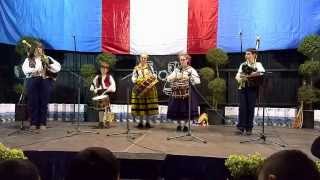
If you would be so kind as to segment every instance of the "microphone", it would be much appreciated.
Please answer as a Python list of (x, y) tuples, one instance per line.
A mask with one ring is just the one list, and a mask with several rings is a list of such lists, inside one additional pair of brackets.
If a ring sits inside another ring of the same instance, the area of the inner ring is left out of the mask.
[(256, 50), (258, 50), (260, 46), (260, 37), (258, 35), (256, 38)]
[(22, 40), (22, 43), (29, 47), (30, 48), (31, 48), (31, 44), (26, 41), (27, 40)]

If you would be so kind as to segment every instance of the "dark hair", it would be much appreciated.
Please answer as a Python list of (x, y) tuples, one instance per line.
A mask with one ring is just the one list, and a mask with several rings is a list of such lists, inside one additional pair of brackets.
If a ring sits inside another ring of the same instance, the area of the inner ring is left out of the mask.
[(320, 136), (316, 138), (312, 144), (311, 149), (311, 153), (315, 156), (320, 159)]
[(71, 162), (68, 173), (67, 172), (66, 180), (101, 180), (99, 179), (117, 180), (119, 176), (120, 172), (119, 164), (116, 158), (110, 150), (100, 147), (90, 147), (83, 150), (78, 153)]
[(7, 160), (0, 162), (0, 179), (7, 180), (39, 180), (40, 178), (40, 176), (37, 168), (31, 161), (22, 159), (16, 159), (14, 160)]
[(256, 54), (257, 52), (258, 51), (254, 48), (248, 48), (247, 50), (246, 48), (246, 52), (251, 52), (252, 54)]
[(259, 180), (263, 180), (267, 179), (271, 175), (275, 176), (277, 180), (288, 180), (286, 179), (295, 180), (300, 180), (304, 179), (313, 180), (320, 180), (320, 174), (318, 170), (314, 161), (308, 158), (306, 154), (301, 151), (297, 150), (284, 150), (273, 154), (265, 160), (259, 172)]

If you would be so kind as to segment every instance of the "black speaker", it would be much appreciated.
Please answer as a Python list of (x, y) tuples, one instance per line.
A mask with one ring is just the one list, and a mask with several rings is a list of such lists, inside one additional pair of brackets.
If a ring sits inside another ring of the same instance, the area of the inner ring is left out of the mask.
[(98, 122), (99, 120), (99, 111), (94, 109), (93, 107), (87, 107), (87, 110), (84, 112), (86, 112), (85, 119), (86, 122)]
[(15, 107), (15, 121), (28, 121), (29, 115), (28, 111), (27, 106), (26, 104), (16, 104)]
[(314, 111), (312, 110), (304, 110), (303, 113), (303, 123), (302, 128), (308, 128), (313, 129), (314, 127)]

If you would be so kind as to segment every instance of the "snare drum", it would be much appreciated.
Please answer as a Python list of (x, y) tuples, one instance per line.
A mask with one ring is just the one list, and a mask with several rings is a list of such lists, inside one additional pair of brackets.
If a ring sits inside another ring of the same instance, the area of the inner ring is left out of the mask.
[(147, 77), (142, 81), (138, 83), (137, 84), (134, 88), (134, 91), (139, 95), (137, 96), (141, 96), (148, 92), (158, 81), (156, 77), (152, 76), (149, 76)]
[(188, 97), (189, 95), (189, 87), (188, 80), (177, 80), (179, 81), (175, 81), (171, 83), (172, 95), (173, 98), (179, 99), (183, 99)]
[(96, 96), (92, 98), (94, 106), (94, 109), (99, 110), (105, 110), (106, 108), (109, 109), (110, 107), (110, 103), (109, 96), (107, 95), (98, 95), (100, 96)]

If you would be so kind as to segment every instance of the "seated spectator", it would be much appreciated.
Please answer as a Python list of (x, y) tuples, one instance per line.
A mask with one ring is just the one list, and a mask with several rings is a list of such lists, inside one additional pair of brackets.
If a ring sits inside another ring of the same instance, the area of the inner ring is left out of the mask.
[(31, 161), (22, 159), (17, 159), (13, 160), (7, 160), (0, 162), (0, 179), (3, 180), (39, 180), (41, 179), (37, 168)]
[(320, 136), (316, 138), (313, 143), (311, 147), (311, 153), (315, 156), (320, 159)]
[(308, 156), (302, 152), (298, 150), (284, 150), (276, 153), (267, 158), (263, 164), (259, 172), (258, 180), (320, 180), (320, 174), (318, 170), (314, 161), (308, 158)]
[(111, 151), (104, 148), (98, 147), (91, 147), (86, 149), (79, 152), (71, 162), (69, 169), (67, 173), (66, 180), (120, 180), (120, 171), (119, 164), (116, 158)]

